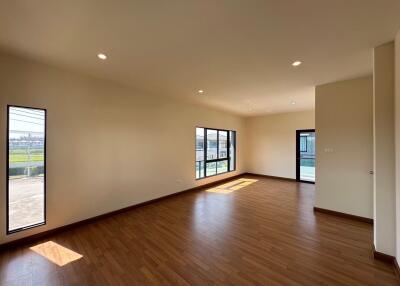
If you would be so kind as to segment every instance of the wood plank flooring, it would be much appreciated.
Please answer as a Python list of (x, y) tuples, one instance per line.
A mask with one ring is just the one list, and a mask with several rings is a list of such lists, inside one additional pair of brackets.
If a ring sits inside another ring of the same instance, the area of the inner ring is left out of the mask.
[(372, 225), (326, 214), (313, 212), (314, 198), (314, 185), (298, 183), (252, 176), (245, 176), (217, 188), (186, 193), (60, 233), (34, 243), (0, 252), (0, 285), (242, 285), (398, 285), (392, 265), (372, 259)]

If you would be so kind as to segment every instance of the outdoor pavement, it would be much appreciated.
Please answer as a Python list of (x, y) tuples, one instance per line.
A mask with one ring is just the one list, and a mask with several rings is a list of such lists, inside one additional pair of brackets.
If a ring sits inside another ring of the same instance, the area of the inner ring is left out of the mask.
[(44, 214), (43, 210), (44, 206), (44, 182), (43, 177), (31, 177), (29, 178), (25, 178), (11, 179), (9, 182), (9, 229), (11, 230), (23, 227), (28, 225), (40, 223), (44, 221)]

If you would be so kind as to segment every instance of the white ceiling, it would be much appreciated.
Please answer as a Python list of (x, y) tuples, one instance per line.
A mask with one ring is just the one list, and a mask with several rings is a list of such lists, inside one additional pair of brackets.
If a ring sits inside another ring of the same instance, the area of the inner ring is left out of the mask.
[[(396, 32), (400, 27), (400, 0), (394, 0), (180, 0), (63, 0), (0, 0), (0, 48), (55, 65), (130, 85), (140, 90), (155, 94), (177, 97), (244, 115), (250, 115), (310, 109), (314, 108), (314, 86), (320, 84), (372, 73), (372, 47), (393, 39)], [(101, 62), (95, 55), (100, 52), (106, 53), (109, 59)], [(290, 65), (295, 60), (300, 60), (304, 63), (296, 69)], [(205, 89), (204, 95), (197, 95), (197, 89)]]

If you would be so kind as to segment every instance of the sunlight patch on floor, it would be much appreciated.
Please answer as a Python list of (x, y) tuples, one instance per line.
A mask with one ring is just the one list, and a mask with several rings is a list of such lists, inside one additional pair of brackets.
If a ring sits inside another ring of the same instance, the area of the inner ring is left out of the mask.
[(47, 241), (49, 242), (42, 243), (32, 247), (30, 247), (31, 250), (51, 261), (59, 266), (63, 266), (71, 262), (79, 259), (83, 257), (82, 255), (71, 250), (56, 243), (52, 241)]
[(206, 192), (218, 193), (223, 194), (228, 194), (234, 191), (241, 189), (250, 185), (258, 181), (259, 180), (254, 179), (242, 178), (235, 180), (218, 186), (213, 188), (207, 189)]

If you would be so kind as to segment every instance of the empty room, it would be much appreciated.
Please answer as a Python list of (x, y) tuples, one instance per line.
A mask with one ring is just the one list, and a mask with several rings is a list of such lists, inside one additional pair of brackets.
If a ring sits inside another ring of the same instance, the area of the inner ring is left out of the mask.
[(400, 285), (400, 0), (263, 0), (173, 0), (167, 1), (113, 0), (0, 0), (0, 285), (285, 285)]

